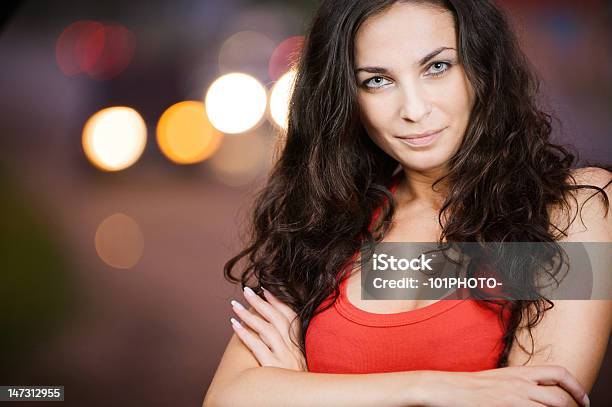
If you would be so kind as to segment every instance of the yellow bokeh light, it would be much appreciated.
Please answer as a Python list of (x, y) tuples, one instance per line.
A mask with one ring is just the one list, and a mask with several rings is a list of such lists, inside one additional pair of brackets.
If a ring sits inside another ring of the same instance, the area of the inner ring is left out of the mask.
[(191, 164), (203, 161), (212, 155), (219, 148), (223, 135), (212, 126), (206, 115), (204, 104), (198, 101), (183, 101), (173, 105), (165, 111), (158, 122), (157, 131), (157, 142), (162, 152), (172, 161), (181, 164)]
[(135, 163), (143, 153), (146, 143), (147, 132), (145, 122), (137, 111), (128, 107), (118, 106), (103, 109), (91, 116), (84, 126), (82, 137), (82, 143), (85, 154), (92, 164), (105, 171), (116, 171), (124, 169)]
[(271, 90), (269, 107), (270, 115), (274, 124), (284, 130), (288, 129), (287, 128), (289, 103), (293, 89), (296, 74), (294, 70), (290, 70), (284, 74), (279, 79), (274, 85)]
[(217, 78), (209, 88), (205, 97), (205, 106), (208, 117), (213, 126), (223, 133), (234, 134), (241, 133), (251, 130), (261, 123), (267, 106), (267, 92), (265, 87), (256, 79), (249, 75), (242, 73), (230, 73)]
[(143, 255), (144, 247), (144, 238), (140, 227), (136, 221), (129, 216), (122, 213), (117, 213), (108, 217), (100, 223), (96, 231), (94, 240), (96, 252), (103, 261), (112, 267), (126, 269), (135, 266)]

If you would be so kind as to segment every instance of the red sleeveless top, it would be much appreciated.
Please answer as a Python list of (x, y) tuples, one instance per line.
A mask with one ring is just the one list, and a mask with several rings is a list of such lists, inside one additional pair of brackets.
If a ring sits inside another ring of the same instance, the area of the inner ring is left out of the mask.
[[(356, 307), (347, 298), (346, 287), (348, 278), (343, 278), (340, 283), (340, 295), (330, 308), (314, 316), (308, 327), (305, 340), (306, 356), (309, 371), (324, 373), (374, 373), (417, 370), (477, 371), (495, 368), (503, 348), (502, 338), (504, 329), (499, 317), (499, 306), (473, 299), (442, 299), (430, 305), (415, 310), (389, 314), (371, 313)], [(390, 190), (394, 194), (401, 172), (393, 178)], [(333, 299), (333, 293), (317, 308), (321, 309)], [(351, 269), (356, 253), (346, 266)], [(378, 208), (373, 217), (377, 216), (382, 208)]]

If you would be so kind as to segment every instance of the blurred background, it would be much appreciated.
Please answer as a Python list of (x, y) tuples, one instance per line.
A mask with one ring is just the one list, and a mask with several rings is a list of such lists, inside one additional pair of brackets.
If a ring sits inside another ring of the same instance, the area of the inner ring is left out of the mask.
[[(0, 24), (0, 226), (0, 385), (64, 385), (67, 401), (49, 405), (92, 406), (156, 405), (199, 406), (232, 332), (229, 300), (243, 295), (223, 278), (222, 265), (240, 250), (252, 197), (270, 167), (276, 142), (283, 129), (292, 76), (291, 65), (299, 53), (307, 25), (317, 1), (182, 0), (168, 1), (28, 1), (11, 3)], [(544, 81), (542, 104), (562, 120), (555, 126), (555, 141), (577, 147), (583, 161), (608, 161), (612, 154), (612, 4), (603, 0), (563, 1), (499, 1), (507, 9), (526, 52)], [(612, 359), (609, 351), (591, 398), (594, 405), (612, 405), (612, 393), (602, 385), (612, 381)]]

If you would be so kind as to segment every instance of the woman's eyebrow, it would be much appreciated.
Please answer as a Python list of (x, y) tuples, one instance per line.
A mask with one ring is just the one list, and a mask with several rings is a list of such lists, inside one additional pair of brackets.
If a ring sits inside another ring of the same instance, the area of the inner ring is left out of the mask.
[[(418, 65), (421, 66), (425, 64), (436, 56), (442, 52), (446, 50), (456, 50), (455, 48), (442, 46), (436, 49), (429, 53), (419, 60)], [(368, 66), (364, 67), (356, 68), (355, 72), (356, 74), (362, 71), (370, 73), (386, 74), (390, 71), (383, 67), (373, 66)]]
[(421, 59), (419, 61), (419, 65), (423, 65), (436, 56), (445, 50), (455, 50), (455, 48), (447, 47), (442, 46), (444, 47), (440, 47), (433, 51), (428, 54)]

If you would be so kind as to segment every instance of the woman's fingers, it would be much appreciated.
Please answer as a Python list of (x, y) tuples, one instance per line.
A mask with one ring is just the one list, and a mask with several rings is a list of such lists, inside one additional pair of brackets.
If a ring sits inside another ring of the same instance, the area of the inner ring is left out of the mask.
[(230, 318), (231, 323), (235, 333), (244, 344), (251, 351), (262, 366), (267, 365), (271, 365), (273, 362), (273, 356), (270, 350), (262, 341), (259, 336), (250, 332), (234, 318)]
[(284, 345), (284, 341), (277, 330), (268, 322), (250, 310), (247, 309), (236, 300), (232, 300), (231, 302), (234, 312), (239, 316), (241, 320), (258, 334), (261, 338), (261, 339), (271, 350), (276, 351), (280, 350)]
[(531, 366), (529, 367), (525, 367), (525, 376), (541, 385), (557, 385), (561, 387), (566, 391), (579, 403), (583, 405), (589, 405), (589, 401), (588, 396), (582, 386), (577, 380), (566, 368), (559, 366)]
[(285, 318), (284, 314), (273, 305), (261, 298), (248, 287), (245, 286), (244, 291), (244, 297), (266, 321), (273, 325), (278, 333), (288, 333), (289, 329), (289, 321)]
[(564, 407), (570, 405), (569, 403), (572, 399), (572, 396), (559, 386), (535, 385), (526, 391), (531, 400), (536, 401), (548, 407)]
[[(249, 309), (235, 300), (231, 301), (234, 312), (238, 315), (244, 324), (242, 332), (238, 332), (240, 328), (238, 324), (232, 321), (236, 334), (242, 333), (240, 337), (248, 348), (251, 349), (262, 366), (274, 366), (301, 371), (307, 371), (307, 365), (299, 347), (292, 342), (292, 337), (296, 337), (299, 332), (299, 321), (296, 313), (270, 293), (263, 291), (266, 299), (262, 299), (246, 286), (244, 291), (245, 297), (250, 305)], [(248, 335), (244, 333), (244, 329), (253, 331)], [(291, 325), (289, 318), (293, 320)]]
[(262, 287), (266, 300), (284, 315), (288, 321), (292, 321), (297, 314), (287, 305), (278, 299), (271, 293)]
[(289, 332), (292, 331), (294, 339), (297, 339), (301, 328), (299, 324), (299, 320), (295, 311), (277, 298), (271, 293), (262, 287), (263, 292), (265, 297), (269, 303), (275, 307), (285, 317), (287, 322), (289, 323), (285, 325), (283, 322), (283, 326), (278, 329), (283, 329), (283, 332), (287, 331), (288, 335), (287, 336), (283, 335), (283, 337), (286, 341), (287, 346), (291, 348), (295, 346), (292, 342), (290, 337)]
[(260, 297), (249, 287), (245, 285), (244, 290), (244, 297), (264, 318), (272, 323), (280, 323), (285, 319), (283, 314), (276, 307), (264, 300)]

